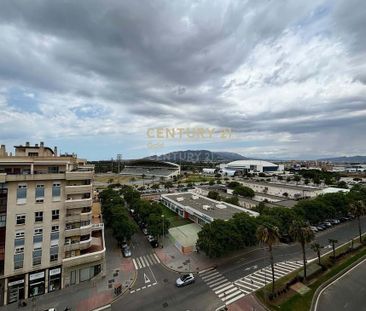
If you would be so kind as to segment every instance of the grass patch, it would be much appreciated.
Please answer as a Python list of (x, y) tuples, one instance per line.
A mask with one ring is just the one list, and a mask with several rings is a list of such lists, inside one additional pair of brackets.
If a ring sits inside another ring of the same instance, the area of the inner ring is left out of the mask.
[[(311, 304), (314, 294), (318, 287), (331, 278), (358, 260), (366, 255), (366, 247), (362, 247), (362, 248), (354, 252), (347, 255), (341, 259), (340, 259), (330, 268), (324, 272), (318, 277), (314, 279), (307, 285), (311, 290), (302, 296), (297, 293), (292, 296), (287, 300), (282, 303), (277, 304), (265, 301), (265, 291), (270, 291), (272, 287), (268, 285), (264, 288), (260, 290), (256, 293), (257, 297), (271, 310), (281, 310), (290, 311), (294, 310), (299, 311), (306, 311), (310, 310)], [(295, 277), (298, 272), (294, 272), (275, 282), (275, 288), (280, 288), (286, 284), (290, 280)], [(326, 264), (330, 261), (330, 255), (326, 255), (328, 256), (322, 257), (322, 262)], [(346, 245), (340, 249), (349, 247)]]
[(170, 228), (181, 226), (192, 223), (190, 220), (186, 219), (183, 218), (178, 215), (169, 209), (165, 206), (161, 204), (162, 210), (165, 217), (165, 218), (169, 220), (170, 224)]
[(209, 182), (211, 180), (216, 180), (215, 177), (208, 176), (204, 176), (196, 174), (192, 175), (190, 175), (186, 178), (181, 179), (181, 182), (187, 183), (202, 182)]
[[(116, 174), (111, 174), (109, 175), (95, 175), (95, 176), (94, 180), (101, 183), (109, 183), (109, 182), (111, 179), (113, 184), (114, 183), (126, 184), (134, 177), (129, 176), (125, 176)], [(138, 177), (135, 177), (134, 176), (135, 180), (140, 179), (142, 178)]]

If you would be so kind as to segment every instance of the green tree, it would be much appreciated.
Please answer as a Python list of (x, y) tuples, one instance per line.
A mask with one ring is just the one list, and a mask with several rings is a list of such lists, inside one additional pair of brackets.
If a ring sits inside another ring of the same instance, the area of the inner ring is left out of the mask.
[(255, 196), (255, 192), (251, 188), (240, 185), (239, 185), (235, 187), (233, 193), (235, 195), (239, 195), (244, 197), (248, 197), (251, 198)]
[(272, 275), (272, 294), (274, 294), (275, 284), (274, 264), (273, 251), (273, 245), (277, 243), (278, 243), (280, 237), (279, 230), (278, 228), (269, 224), (263, 224), (258, 227), (256, 233), (257, 240), (262, 244), (264, 244), (268, 246), (269, 258), (271, 267)]
[(307, 244), (313, 241), (315, 237), (313, 232), (310, 227), (303, 222), (301, 221), (294, 221), (291, 226), (289, 232), (290, 232), (290, 236), (301, 245), (303, 257), (304, 275), (304, 280), (306, 280), (306, 275), (307, 277), (306, 270), (306, 252), (305, 248), (306, 244)]
[(132, 221), (130, 219), (127, 214), (127, 211), (123, 209), (119, 206), (114, 206), (112, 209), (113, 218), (111, 222), (111, 227), (113, 231), (114, 236), (120, 244), (124, 239), (130, 240), (132, 236), (137, 230), (137, 225)]
[(361, 219), (360, 221), (361, 216), (365, 215), (366, 211), (366, 209), (365, 205), (363, 201), (359, 200), (360, 201), (356, 201), (349, 203), (349, 212), (355, 216), (357, 218), (358, 222), (359, 240), (361, 244), (362, 242), (362, 236)]
[(218, 201), (220, 200), (220, 196), (218, 192), (216, 191), (209, 191), (207, 197), (212, 199), (214, 200), (218, 200)]
[(228, 197), (223, 199), (224, 202), (235, 205), (240, 206), (239, 202), (239, 198), (236, 196), (231, 196), (233, 197)]
[(338, 240), (334, 239), (330, 239), (328, 240), (329, 242), (332, 246), (333, 254), (333, 255), (334, 260), (336, 256), (335, 249), (335, 244), (338, 243)]
[(294, 176), (294, 181), (297, 183), (301, 181), (301, 176), (297, 175)]
[(215, 184), (215, 180), (211, 179), (209, 182), (209, 185), (212, 186)]
[(321, 265), (321, 252), (320, 254), (322, 246), (318, 243), (312, 243), (311, 245), (311, 249), (317, 254), (318, 260), (318, 264)]

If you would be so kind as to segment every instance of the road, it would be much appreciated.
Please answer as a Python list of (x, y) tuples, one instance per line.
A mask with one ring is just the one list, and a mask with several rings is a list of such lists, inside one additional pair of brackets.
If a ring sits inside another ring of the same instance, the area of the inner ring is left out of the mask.
[(126, 310), (131, 311), (136, 310), (149, 310), (153, 311), (170, 310), (212, 311), (222, 305), (222, 302), (206, 287), (201, 279), (197, 278), (194, 284), (181, 288), (175, 287), (175, 281), (180, 275), (166, 268), (158, 262), (158, 258), (154, 256), (152, 248), (143, 234), (140, 232), (134, 235), (132, 242), (132, 258), (134, 263), (134, 267), (137, 268), (137, 278), (132, 290), (112, 304), (112, 310)]
[[(196, 283), (183, 288), (175, 288), (175, 281), (179, 275), (167, 269), (153, 258), (153, 251), (142, 232), (134, 235), (132, 249), (134, 265), (137, 270), (137, 280), (131, 291), (112, 304), (112, 310), (179, 310), (214, 310), (225, 303), (229, 304), (244, 295), (260, 287), (264, 280), (268, 281), (270, 274), (266, 269), (269, 265), (267, 249), (261, 248), (251, 251), (240, 257), (232, 258), (213, 270), (196, 277)], [(340, 224), (325, 231), (316, 234), (316, 242), (325, 247), (321, 253), (329, 252), (331, 248), (328, 241), (330, 238), (339, 240), (337, 245), (349, 242), (351, 238), (357, 236), (357, 225), (356, 220)], [(302, 256), (301, 249), (298, 244), (282, 244), (274, 247), (274, 258), (278, 265), (278, 274), (284, 274), (291, 271), (301, 264)], [(307, 250), (307, 258), (311, 259), (317, 257), (308, 245)], [(363, 229), (366, 227), (366, 216), (362, 220)], [(250, 277), (251, 274), (253, 279), (242, 279)], [(240, 279), (241, 283), (236, 281)]]
[(359, 264), (327, 287), (321, 294), (317, 304), (316, 311), (326, 311), (330, 310), (334, 311), (353, 310), (366, 310), (366, 259)]

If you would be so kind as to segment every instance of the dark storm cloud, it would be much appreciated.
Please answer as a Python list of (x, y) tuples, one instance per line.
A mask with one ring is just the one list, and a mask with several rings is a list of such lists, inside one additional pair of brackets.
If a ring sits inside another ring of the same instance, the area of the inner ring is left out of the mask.
[[(300, 134), (327, 131), (331, 128), (335, 131), (348, 123), (355, 126), (355, 135), (359, 135), (365, 103), (365, 87), (366, 68), (363, 57), (366, 45), (366, 5), (360, 0), (331, 2), (318, 0), (310, 1), (128, 1), (87, 1), (5, 0), (0, 3), (0, 31), (3, 43), (0, 47), (0, 95), (15, 84), (44, 95), (43, 111), (44, 115), (58, 113), (51, 105), (61, 104), (65, 110), (65, 118), (83, 106), (95, 107), (96, 111), (112, 111), (103, 115), (108, 121), (103, 131), (116, 133), (122, 117), (132, 123), (136, 120), (162, 124), (194, 123), (223, 127), (231, 127), (239, 133), (260, 132)], [(95, 114), (86, 113), (72, 116), (79, 129), (83, 126), (89, 133)], [(9, 109), (8, 123), (13, 118)], [(47, 107), (47, 100), (53, 103)], [(67, 101), (62, 97), (67, 93)], [(306, 52), (300, 53), (307, 46)]]

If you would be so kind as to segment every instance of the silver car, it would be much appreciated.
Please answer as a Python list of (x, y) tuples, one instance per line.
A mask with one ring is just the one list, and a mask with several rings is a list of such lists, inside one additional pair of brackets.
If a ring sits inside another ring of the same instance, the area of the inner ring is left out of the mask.
[(181, 276), (181, 277), (176, 280), (176, 286), (178, 287), (182, 287), (191, 284), (195, 282), (195, 279), (192, 273), (188, 273), (190, 274), (185, 274)]

